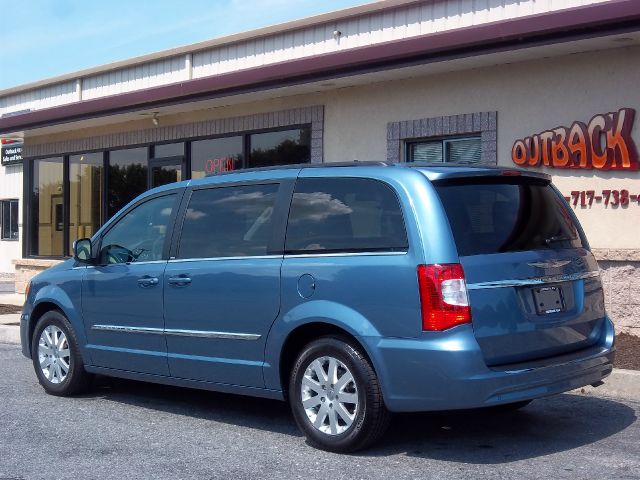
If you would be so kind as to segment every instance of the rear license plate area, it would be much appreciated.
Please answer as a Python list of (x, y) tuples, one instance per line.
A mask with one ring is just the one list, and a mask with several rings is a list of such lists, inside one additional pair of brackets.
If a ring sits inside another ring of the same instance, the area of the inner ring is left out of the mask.
[(537, 287), (532, 289), (533, 298), (537, 314), (540, 315), (545, 315), (562, 312), (566, 309), (561, 287), (557, 286), (546, 286), (544, 287)]

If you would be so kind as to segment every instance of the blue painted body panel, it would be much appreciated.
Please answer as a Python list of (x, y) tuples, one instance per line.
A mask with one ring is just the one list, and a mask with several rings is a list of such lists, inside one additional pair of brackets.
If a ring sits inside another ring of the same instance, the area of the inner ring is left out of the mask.
[(136, 264), (119, 264), (84, 268), (82, 282), (82, 312), (88, 344), (87, 348), (90, 352), (93, 365), (119, 369), (126, 369), (142, 373), (168, 375), (167, 346), (164, 336), (116, 331), (94, 330), (94, 325), (112, 325), (139, 328), (164, 329), (163, 294), (163, 283), (143, 288), (138, 285), (138, 280), (145, 276), (161, 279), (166, 267), (166, 262), (151, 262)]
[[(252, 387), (264, 387), (262, 367), (264, 358), (264, 348), (268, 332), (279, 312), (280, 300), (280, 270), (283, 257), (273, 258), (222, 259), (213, 260), (169, 262), (165, 274), (165, 325), (167, 329), (177, 329), (252, 334), (261, 336), (256, 340), (241, 340), (218, 338), (200, 338), (176, 336), (167, 336), (170, 372), (173, 377), (232, 384), (240, 384)], [(167, 278), (187, 274), (191, 279), (191, 284), (183, 287), (168, 284)]]
[[(410, 248), (405, 252), (309, 255), (274, 255), (263, 258), (166, 261), (85, 268), (70, 260), (35, 277), (21, 320), (23, 353), (30, 357), (29, 334), (34, 308), (46, 301), (57, 306), (67, 317), (76, 332), (88, 371), (128, 378), (281, 399), (288, 380), (280, 377), (281, 350), (287, 339), (298, 328), (311, 323), (325, 323), (344, 330), (360, 342), (378, 373), (387, 407), (394, 411), (421, 411), (479, 407), (524, 400), (557, 393), (599, 381), (611, 372), (614, 349), (613, 325), (606, 316), (599, 277), (565, 282), (567, 311), (542, 317), (536, 314), (527, 287), (480, 288), (469, 290), (473, 322), (441, 332), (422, 332), (416, 268), (419, 264), (462, 263), (468, 284), (597, 271), (597, 265), (586, 245), (584, 249), (551, 250), (459, 257), (447, 216), (431, 180), (460, 176), (495, 175), (506, 169), (463, 167), (330, 166), (318, 168), (295, 168), (236, 173), (174, 184), (146, 192), (128, 206), (158, 192), (182, 188), (313, 177), (358, 177), (378, 179), (393, 187), (400, 201)], [(96, 331), (94, 325), (118, 325), (159, 330), (184, 330), (258, 335), (258, 340)], [(136, 280), (146, 274), (162, 280), (153, 288), (139, 288)], [(168, 278), (187, 274), (192, 282), (185, 286), (169, 285)], [(569, 259), (567, 265), (542, 267), (528, 265)], [(120, 218), (118, 214), (96, 233), (94, 240)]]

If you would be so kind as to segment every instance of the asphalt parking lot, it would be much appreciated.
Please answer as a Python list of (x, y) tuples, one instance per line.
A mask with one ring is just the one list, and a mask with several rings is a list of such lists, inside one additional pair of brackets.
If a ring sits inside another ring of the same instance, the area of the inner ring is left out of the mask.
[(47, 396), (37, 383), (29, 361), (21, 356), (18, 345), (0, 345), (0, 479), (76, 479), (169, 478), (282, 479), (295, 478), (352, 479), (562, 478), (575, 479), (599, 478), (622, 479), (640, 478), (640, 402), (569, 394), (536, 401), (524, 410), (504, 415), (482, 411), (452, 414), (417, 414), (397, 416), (383, 442), (372, 449), (350, 456), (321, 452), (306, 445), (284, 403), (125, 381), (101, 379), (92, 393), (69, 399)]

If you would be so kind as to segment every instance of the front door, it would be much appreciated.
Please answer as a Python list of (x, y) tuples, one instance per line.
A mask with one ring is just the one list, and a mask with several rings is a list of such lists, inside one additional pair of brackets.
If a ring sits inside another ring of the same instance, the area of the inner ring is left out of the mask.
[(91, 357), (95, 366), (153, 374), (168, 375), (166, 343), (164, 336), (163, 299), (163, 274), (167, 264), (168, 244), (175, 211), (180, 195), (174, 191), (142, 202), (123, 214), (100, 240), (98, 265), (85, 269), (82, 288), (82, 309)]
[(151, 159), (149, 162), (149, 186), (152, 188), (171, 183), (178, 182), (184, 179), (183, 164), (183, 157), (179, 156), (180, 157), (174, 157), (159, 159)]

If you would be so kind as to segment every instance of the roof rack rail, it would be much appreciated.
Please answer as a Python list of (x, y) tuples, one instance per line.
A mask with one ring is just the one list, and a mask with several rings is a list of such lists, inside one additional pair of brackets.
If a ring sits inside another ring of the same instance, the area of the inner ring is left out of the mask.
[(257, 167), (231, 171), (207, 174), (205, 177), (212, 177), (235, 173), (255, 172), (275, 170), (298, 169), (316, 168), (335, 167), (354, 167), (377, 166), (389, 166), (394, 165), (388, 162), (378, 161), (361, 161), (355, 160), (353, 161), (344, 162), (310, 163), (306, 163), (261, 167)]

